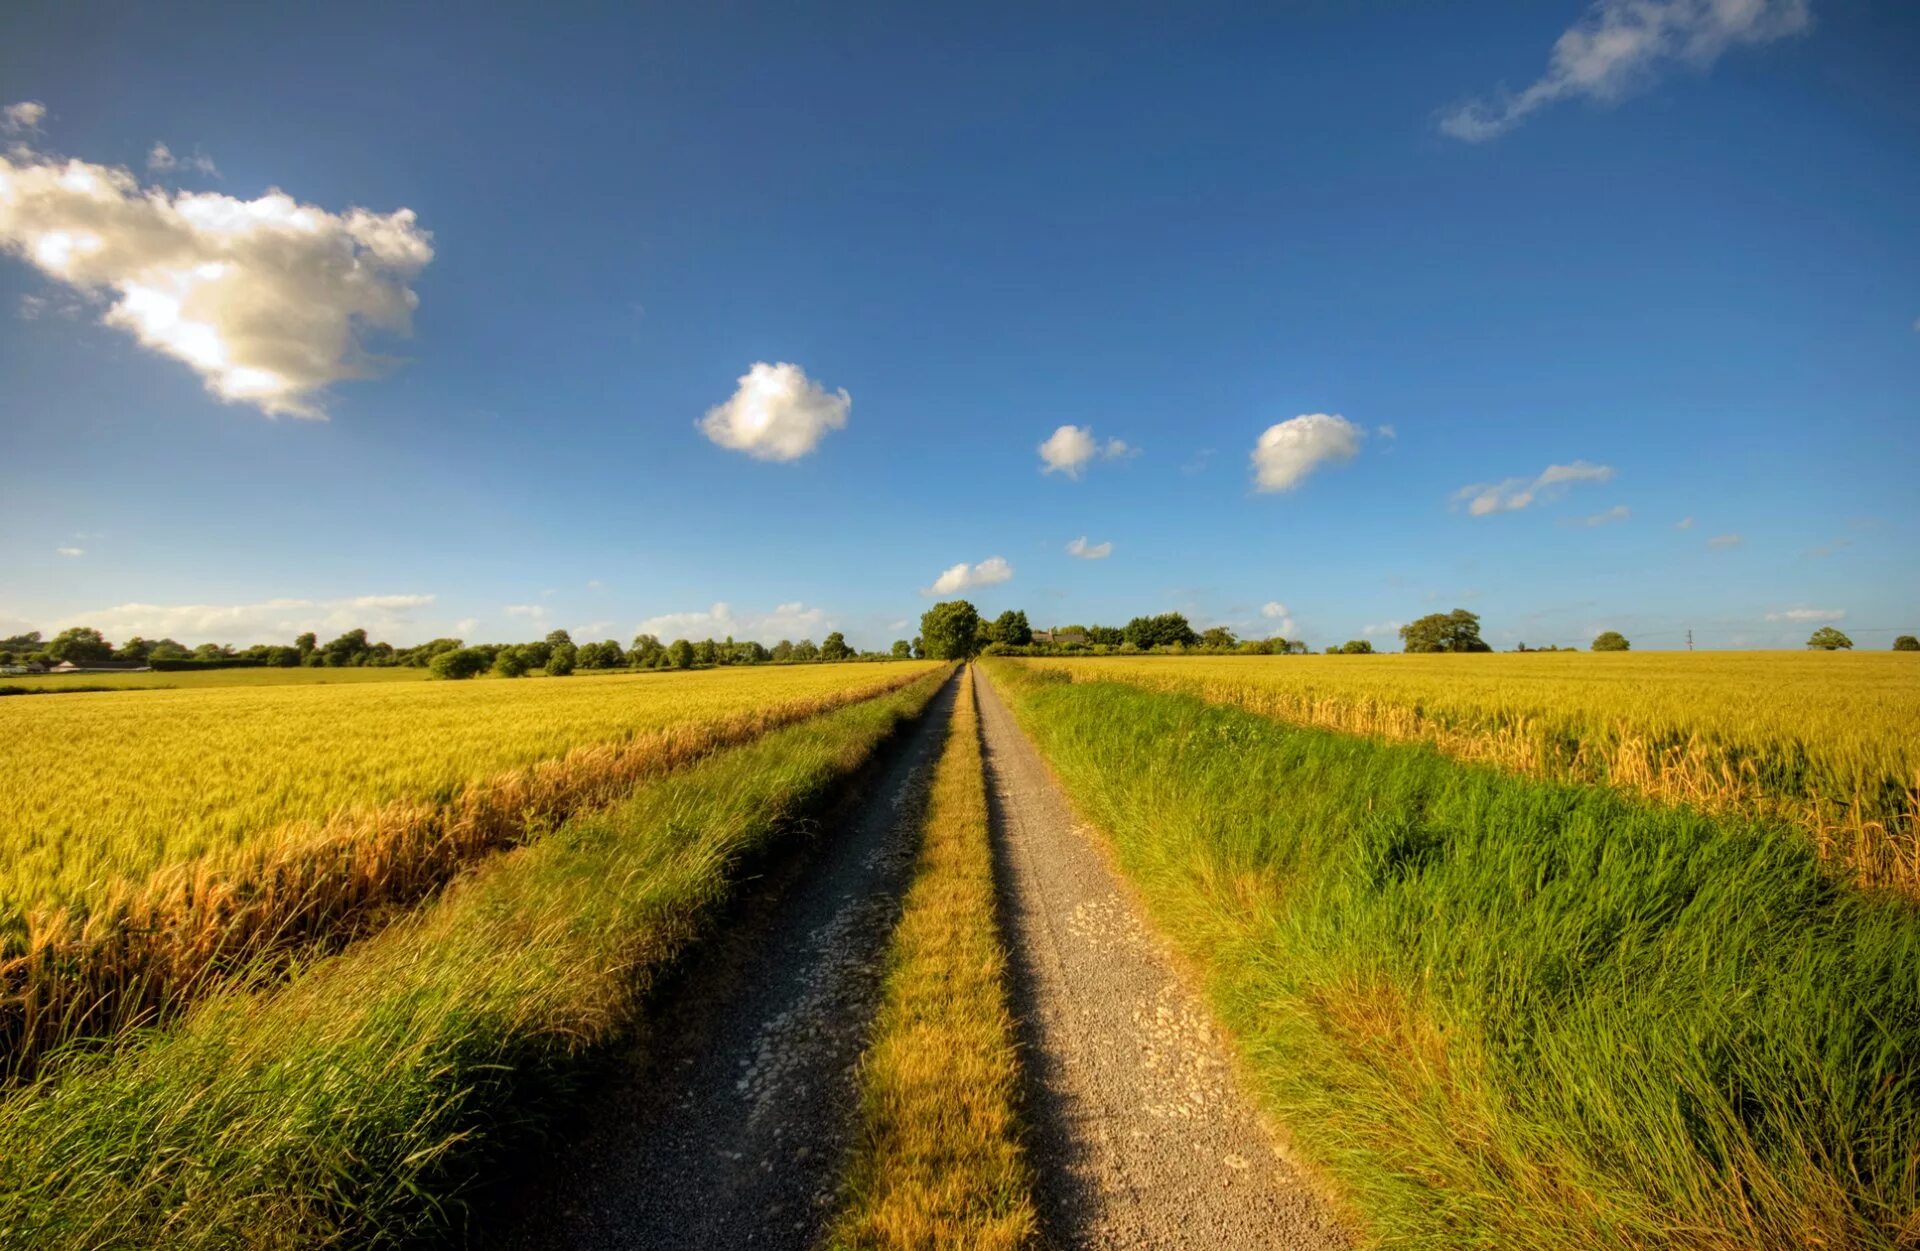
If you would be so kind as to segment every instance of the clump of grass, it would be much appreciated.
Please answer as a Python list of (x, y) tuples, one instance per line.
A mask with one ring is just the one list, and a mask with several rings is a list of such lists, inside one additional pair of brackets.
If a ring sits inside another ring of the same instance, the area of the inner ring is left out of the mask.
[(1449, 759), (1433, 749), (1305, 729), (1194, 699), (1115, 683), (1046, 681), (1042, 673), (993, 668), (1083, 812), (1105, 829), (1159, 924), (1203, 971), (1216, 1010), (1237, 1036), (1260, 1095), (1300, 1146), (1341, 1184), (1382, 1245), (1430, 1248), (1905, 1248), (1920, 1235), (1920, 915), (1906, 899), (1855, 892), (1832, 881), (1805, 840), (1786, 828), (1642, 802), (1607, 788), (1545, 782)]
[(46, 1247), (297, 1248), (382, 1245), (443, 1233), (460, 1219), (459, 1197), (493, 1147), (539, 1124), (590, 1055), (641, 1028), (643, 996), (666, 967), (711, 926), (740, 861), (785, 831), (938, 689), (933, 674), (912, 686), (768, 735), (642, 787), (620, 804), (578, 818), (537, 842), (504, 854), (364, 943), (315, 964), (276, 992), (217, 994), (177, 1023), (108, 1053), (66, 1055), (0, 1103), (0, 1245)]
[(1859, 885), (1920, 895), (1920, 666), (1897, 654), (1673, 653), (1561, 655), (1406, 655), (1311, 657), (1122, 657), (1032, 662), (1084, 681), (1120, 680), (1190, 694), (1304, 725), (1432, 744), (1453, 757), (1559, 780), (1609, 783), (1664, 802), (1789, 821), (1806, 830), (1826, 863)]
[[(765, 689), (756, 708), (740, 709), (754, 694), (746, 687), (652, 688), (657, 697), (624, 714), (645, 728), (617, 741), (578, 746), (561, 757), (475, 781), (442, 798), (409, 799), (353, 809), (316, 826), (282, 826), (225, 851), (174, 864), (136, 880), (94, 884), (71, 905), (30, 908), (17, 916), (15, 933), (0, 932), (0, 1077), (14, 1080), (31, 1072), (48, 1050), (72, 1039), (110, 1037), (161, 1019), (237, 974), (257, 974), (268, 957), (317, 944), (338, 946), (434, 891), (473, 862), (555, 827), (576, 812), (609, 802), (643, 781), (798, 721), (895, 689), (926, 672), (919, 668), (780, 699), (777, 683)], [(409, 738), (386, 741), (389, 751), (405, 753)], [(445, 689), (410, 687), (406, 695)]]
[(1015, 1104), (1019, 1070), (1006, 991), (1006, 955), (995, 922), (995, 894), (977, 713), (970, 675), (964, 683), (932, 789), (918, 864), (889, 953), (884, 997), (861, 1069), (861, 1108), (840, 1211), (825, 1240), (835, 1250), (1004, 1251), (1031, 1246), (1038, 1230), (1031, 1175), (1023, 1152)]

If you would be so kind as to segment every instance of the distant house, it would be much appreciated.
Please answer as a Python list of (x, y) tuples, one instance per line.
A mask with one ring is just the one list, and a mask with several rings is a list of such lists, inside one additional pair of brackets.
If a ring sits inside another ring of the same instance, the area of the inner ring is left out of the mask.
[(49, 672), (56, 674), (134, 672), (150, 671), (150, 666), (144, 662), (107, 660), (81, 664), (70, 661), (63, 661), (53, 667)]
[(17, 676), (46, 674), (49, 668), (41, 661), (24, 661), (16, 663), (0, 666), (0, 675)]
[(1037, 644), (1070, 645), (1085, 646), (1088, 642), (1088, 636), (1084, 630), (1066, 630), (1035, 630), (1032, 635), (1033, 642)]

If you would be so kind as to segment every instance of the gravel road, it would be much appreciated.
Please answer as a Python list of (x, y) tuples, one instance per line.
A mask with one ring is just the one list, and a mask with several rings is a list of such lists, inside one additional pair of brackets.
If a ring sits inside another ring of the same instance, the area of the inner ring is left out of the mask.
[(1239, 1089), (1223, 1042), (1202, 1005), (1178, 978), (1166, 947), (1151, 933), (1031, 743), (982, 672), (976, 686), (983, 728), (999, 881), (1027, 1074), (1027, 1115), (1032, 1123), (1042, 1222), (1049, 1244), (1059, 1248), (1335, 1249), (1350, 1245), (1332, 1214), (1279, 1153)]
[(478, 1203), (471, 1242), (496, 1248), (806, 1248), (816, 1240), (830, 1211), (857, 1095), (854, 1070), (878, 1002), (883, 958), (914, 863), (931, 774), (952, 712), (956, 688), (951, 680), (871, 779), (866, 800), (822, 831), (815, 852), (781, 881), (754, 892), (757, 905), (676, 979), (631, 1063), (617, 1068), (573, 1126), (561, 1128), (544, 1165), (530, 1169), (504, 1197)]

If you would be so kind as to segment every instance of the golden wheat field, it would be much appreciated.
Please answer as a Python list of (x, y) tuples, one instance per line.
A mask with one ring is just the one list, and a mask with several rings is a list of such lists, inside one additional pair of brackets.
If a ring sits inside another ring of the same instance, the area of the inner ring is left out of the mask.
[(1868, 884), (1920, 889), (1920, 848), (1914, 828), (1920, 800), (1920, 657), (1903, 654), (1670, 652), (1258, 657), (1157, 656), (1035, 660), (1022, 663), (1064, 671), (1080, 681), (1111, 679), (1194, 694), (1294, 722), (1397, 739), (1430, 741), (1451, 754), (1546, 776), (1626, 786), (1663, 800), (1782, 816), (1812, 831), (1830, 860)]

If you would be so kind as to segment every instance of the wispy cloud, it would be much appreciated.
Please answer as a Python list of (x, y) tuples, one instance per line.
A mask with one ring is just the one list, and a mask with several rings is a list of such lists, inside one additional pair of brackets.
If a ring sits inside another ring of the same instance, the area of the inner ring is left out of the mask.
[(157, 173), (165, 173), (186, 170), (217, 178), (220, 173), (211, 158), (198, 152), (184, 157), (177, 155), (164, 142), (156, 142), (150, 150), (146, 162), (148, 170)]
[(768, 612), (738, 612), (728, 602), (716, 602), (706, 609), (660, 615), (641, 621), (636, 627), (636, 633), (652, 634), (665, 641), (681, 638), (696, 639), (733, 637), (770, 643), (786, 638), (791, 640), (824, 634), (832, 628), (833, 622), (825, 610), (796, 601), (780, 604)]
[(542, 604), (511, 604), (504, 606), (503, 611), (508, 617), (523, 618), (536, 622), (542, 621), (547, 615), (547, 607)]
[(1483, 142), (1507, 133), (1532, 113), (1564, 99), (1583, 98), (1612, 103), (1653, 81), (1667, 65), (1679, 63), (1704, 71), (1732, 46), (1761, 44), (1802, 32), (1809, 26), (1808, 0), (1598, 0), (1579, 22), (1555, 41), (1546, 73), (1519, 93), (1501, 92), (1495, 99), (1470, 101), (1443, 113), (1438, 125), (1443, 134), (1468, 142)]
[(1557, 498), (1571, 485), (1584, 482), (1604, 482), (1613, 479), (1615, 470), (1608, 466), (1577, 460), (1569, 464), (1552, 464), (1534, 478), (1508, 478), (1496, 483), (1469, 485), (1456, 491), (1453, 498), (1456, 505), (1465, 503), (1470, 515), (1477, 516), (1523, 509), (1536, 502), (1546, 502)]
[(1268, 427), (1260, 436), (1251, 454), (1256, 490), (1263, 492), (1287, 491), (1296, 486), (1322, 464), (1342, 462), (1356, 457), (1364, 431), (1339, 414), (1312, 413), (1299, 415)]
[(1062, 425), (1037, 447), (1043, 464), (1042, 473), (1062, 472), (1069, 478), (1077, 479), (1084, 468), (1096, 459), (1118, 459), (1137, 454), (1138, 450), (1122, 439), (1110, 438), (1102, 442), (1095, 438), (1091, 426)]
[(46, 105), (37, 101), (21, 101), (0, 107), (0, 133), (11, 136), (30, 135), (38, 132), (47, 114)]
[(1087, 537), (1083, 536), (1070, 541), (1066, 546), (1067, 553), (1075, 557), (1086, 560), (1101, 560), (1111, 555), (1114, 545), (1109, 541), (1091, 545)]
[(1730, 550), (1741, 546), (1744, 542), (1744, 537), (1736, 532), (1714, 536), (1707, 541), (1707, 546), (1714, 550)]
[(1575, 524), (1590, 528), (1603, 526), (1630, 519), (1631, 509), (1624, 505), (1616, 505), (1603, 511), (1580, 518)]
[(1764, 620), (1771, 622), (1806, 623), (1829, 622), (1837, 622), (1845, 618), (1847, 612), (1843, 609), (1829, 609), (1803, 606), (1767, 612)]
[(237, 643), (286, 642), (306, 630), (337, 633), (354, 628), (364, 628), (377, 637), (415, 626), (417, 612), (434, 604), (434, 594), (384, 594), (331, 599), (279, 598), (254, 603), (177, 605), (127, 603), (80, 614), (59, 623), (60, 627), (84, 625), (101, 629), (110, 640), (122, 641), (136, 635), (150, 638), (173, 637), (185, 642), (212, 641)]
[(814, 451), (827, 434), (846, 427), (851, 406), (850, 394), (843, 388), (831, 393), (809, 378), (800, 366), (789, 363), (756, 362), (737, 381), (736, 392), (725, 402), (710, 409), (696, 426), (709, 440), (722, 447), (745, 452), (753, 458), (779, 462), (794, 461)]
[(1387, 622), (1368, 624), (1362, 627), (1362, 634), (1368, 637), (1383, 636), (1396, 636), (1404, 623), (1396, 620)]
[(1695, 525), (1695, 518), (1691, 516), (1687, 516), (1674, 523), (1673, 529), (1682, 531), (1689, 530)]
[(946, 569), (936, 578), (930, 587), (922, 589), (921, 594), (929, 597), (950, 594), (974, 588), (1004, 583), (1012, 578), (1013, 570), (1009, 562), (999, 556), (993, 556), (972, 565), (961, 562)]

